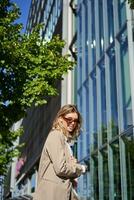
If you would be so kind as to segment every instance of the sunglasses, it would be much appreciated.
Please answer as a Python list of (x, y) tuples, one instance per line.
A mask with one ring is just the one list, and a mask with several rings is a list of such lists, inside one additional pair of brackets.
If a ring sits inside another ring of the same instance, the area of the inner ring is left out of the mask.
[(72, 117), (68, 117), (68, 118), (62, 116), (63, 119), (68, 123), (73, 123), (71, 122), (78, 123), (80, 121), (77, 119), (73, 119)]

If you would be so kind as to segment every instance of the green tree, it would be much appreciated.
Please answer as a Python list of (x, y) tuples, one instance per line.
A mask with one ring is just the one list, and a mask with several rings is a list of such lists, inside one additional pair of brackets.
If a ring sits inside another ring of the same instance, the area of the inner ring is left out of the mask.
[(8, 164), (16, 154), (17, 150), (18, 149), (14, 149), (13, 144), (16, 139), (21, 131), (16, 132), (12, 132), (10, 129), (13, 123), (25, 116), (26, 110), (32, 106), (37, 106), (47, 103), (47, 97), (50, 96), (59, 95), (55, 86), (57, 81), (62, 79), (62, 75), (66, 73), (73, 68), (74, 64), (70, 59), (68, 55), (62, 56), (61, 53), (64, 46), (65, 42), (61, 40), (58, 36), (53, 38), (51, 41), (44, 41), (40, 36), (40, 31), (41, 25), (35, 28), (30, 35), (28, 35), (21, 33), (22, 25), (15, 22), (20, 17), (20, 11), (18, 7), (9, 0), (0, 0), (0, 175), (5, 173), (7, 168)]

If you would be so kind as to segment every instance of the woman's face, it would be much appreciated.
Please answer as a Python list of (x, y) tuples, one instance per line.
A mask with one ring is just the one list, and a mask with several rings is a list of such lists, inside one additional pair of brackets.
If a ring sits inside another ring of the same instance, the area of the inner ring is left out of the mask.
[(61, 119), (62, 123), (65, 128), (70, 134), (73, 133), (73, 132), (76, 127), (78, 123), (78, 114), (74, 112), (70, 113), (69, 113), (64, 116), (61, 117)]

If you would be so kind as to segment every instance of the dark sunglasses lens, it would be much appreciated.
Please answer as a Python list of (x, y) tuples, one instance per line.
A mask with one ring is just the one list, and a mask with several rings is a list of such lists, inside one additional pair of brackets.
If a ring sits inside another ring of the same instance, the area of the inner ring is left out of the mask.
[(68, 118), (64, 118), (66, 122), (67, 121), (69, 123), (76, 122), (74, 123), (78, 123), (78, 119)]

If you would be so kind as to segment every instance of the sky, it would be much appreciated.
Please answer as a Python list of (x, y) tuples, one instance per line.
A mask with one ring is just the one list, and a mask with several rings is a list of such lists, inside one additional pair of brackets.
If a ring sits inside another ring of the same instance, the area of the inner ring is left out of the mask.
[(21, 14), (20, 18), (16, 21), (19, 23), (22, 23), (24, 27), (22, 31), (23, 32), (25, 32), (27, 20), (29, 11), (29, 7), (30, 7), (31, 0), (12, 0), (12, 2), (16, 3), (19, 8), (20, 8)]

